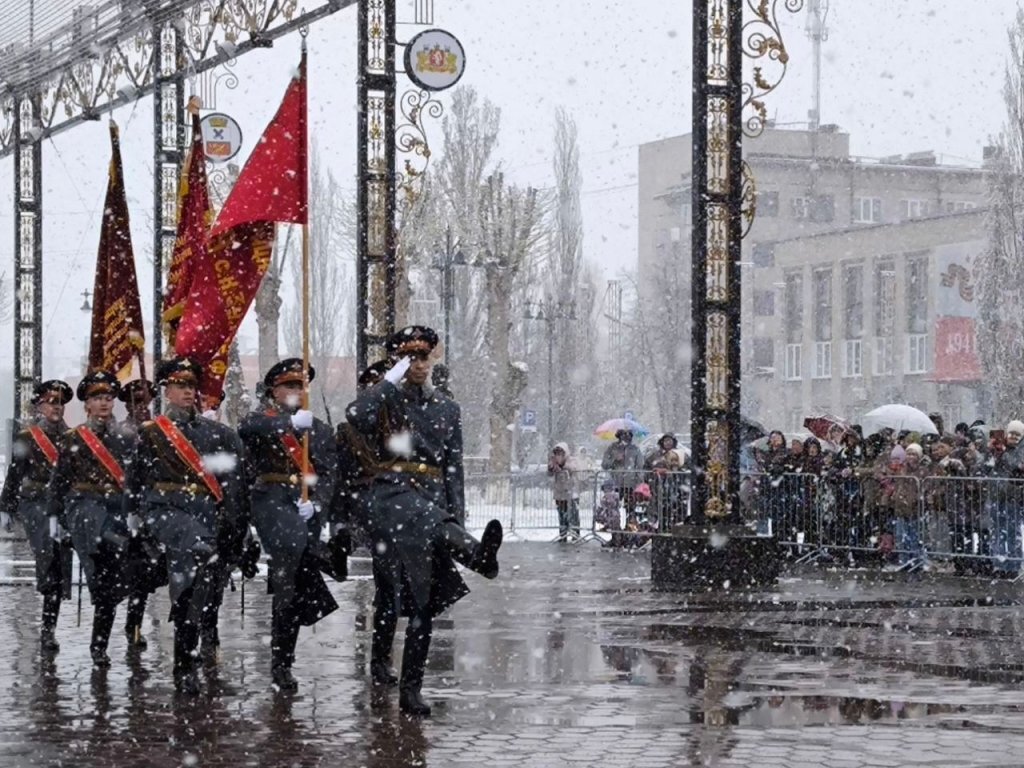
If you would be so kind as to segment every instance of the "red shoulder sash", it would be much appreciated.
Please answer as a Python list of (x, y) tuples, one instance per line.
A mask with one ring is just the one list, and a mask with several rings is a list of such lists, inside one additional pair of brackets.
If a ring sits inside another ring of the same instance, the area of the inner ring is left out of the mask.
[[(293, 432), (283, 432), (281, 435), (281, 442), (295, 465), (302, 472), (304, 468), (303, 455), (303, 448), (301, 443)], [(311, 459), (309, 459), (308, 470), (310, 474), (316, 474), (315, 468)], [(273, 410), (267, 410), (266, 415), (271, 416), (275, 416), (279, 415), (277, 411)]]
[(29, 427), (28, 431), (48, 461), (52, 466), (56, 465), (58, 458), (58, 450), (43, 430), (36, 425)]
[(218, 502), (223, 501), (223, 492), (219, 483), (215, 476), (204, 468), (200, 454), (193, 445), (167, 416), (161, 414), (153, 420), (179, 456), (193, 472), (202, 477), (207, 487)]
[(115, 481), (119, 487), (123, 489), (125, 485), (125, 473), (123, 469), (99, 438), (84, 424), (76, 428), (79, 435), (96, 458), (108, 473)]

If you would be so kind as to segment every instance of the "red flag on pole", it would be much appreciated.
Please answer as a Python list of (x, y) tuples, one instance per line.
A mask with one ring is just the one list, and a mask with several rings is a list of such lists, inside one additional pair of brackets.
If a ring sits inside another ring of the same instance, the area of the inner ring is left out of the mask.
[(196, 265), (205, 261), (209, 229), (213, 217), (208, 194), (204, 148), (197, 103), (192, 115), (192, 139), (179, 186), (177, 233), (163, 301), (163, 320), (168, 328), (170, 341), (173, 346), (178, 323), (184, 311)]
[(111, 122), (110, 133), (112, 150), (101, 230), (95, 279), (89, 357), (89, 370), (105, 370), (116, 374), (120, 380), (125, 381), (130, 378), (133, 358), (141, 355), (144, 348), (144, 334), (140, 301), (132, 245), (117, 125)]
[(300, 224), (307, 223), (308, 206), (307, 181), (307, 132), (305, 54), (298, 74), (291, 82), (279, 109), (250, 156), (221, 211), (211, 234), (216, 236), (242, 224), (264, 221)]
[(216, 395), (221, 391), (226, 370), (226, 352), (254, 298), (271, 260), (275, 222), (306, 223), (308, 209), (307, 184), (305, 55), (298, 74), (291, 82), (276, 115), (268, 126), (240, 174), (212, 230), (205, 259), (197, 263), (175, 343), (177, 355), (188, 356), (207, 366), (203, 394)]

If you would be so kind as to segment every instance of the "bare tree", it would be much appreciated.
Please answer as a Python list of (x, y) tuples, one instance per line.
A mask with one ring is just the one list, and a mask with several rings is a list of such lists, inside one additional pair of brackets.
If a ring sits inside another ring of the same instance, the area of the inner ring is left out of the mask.
[(509, 471), (512, 457), (512, 431), (527, 381), (527, 367), (522, 361), (512, 361), (510, 350), (512, 324), (511, 301), (520, 271), (529, 255), (538, 246), (540, 213), (536, 191), (532, 189), (522, 190), (512, 185), (505, 185), (503, 175), (498, 173), (489, 176), (480, 193), (479, 228), (483, 246), (487, 303), (486, 339), (490, 362), (491, 389), (489, 415), (490, 429), (490, 451), (489, 464), (492, 471)]
[(980, 294), (979, 349), (995, 418), (1019, 417), (1024, 399), (1024, 280), (1024, 134), (1024, 10), (1018, 9), (1015, 21), (1009, 30), (1010, 61), (1006, 69), (1003, 93), (1007, 114), (1004, 129), (997, 142), (998, 152), (997, 164), (990, 178), (990, 218), (991, 226), (989, 247), (979, 259), (976, 267)]
[[(354, 338), (352, 332), (354, 282), (353, 263), (354, 241), (352, 208), (342, 194), (339, 185), (331, 173), (323, 171), (318, 154), (314, 145), (310, 165), (310, 278), (309, 331), (311, 364), (317, 369), (317, 377), (311, 388), (311, 407), (318, 415), (325, 416), (329, 407), (332, 414), (340, 413), (352, 390), (353, 382), (342, 380), (338, 372), (332, 370), (332, 362), (341, 355), (352, 355)], [(290, 353), (296, 356), (302, 355), (302, 271), (301, 254), (296, 236), (285, 258), (289, 262), (295, 300), (286, 313), (286, 342)]]

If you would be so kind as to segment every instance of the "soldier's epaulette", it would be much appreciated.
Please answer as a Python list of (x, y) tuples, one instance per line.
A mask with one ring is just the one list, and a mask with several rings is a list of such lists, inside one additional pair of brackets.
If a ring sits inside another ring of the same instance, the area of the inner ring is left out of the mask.
[(156, 421), (152, 420), (146, 420), (141, 423), (141, 428), (148, 428), (154, 425)]
[(70, 428), (64, 433), (65, 437), (71, 438), (72, 437), (77, 433), (77, 429), (75, 428)]

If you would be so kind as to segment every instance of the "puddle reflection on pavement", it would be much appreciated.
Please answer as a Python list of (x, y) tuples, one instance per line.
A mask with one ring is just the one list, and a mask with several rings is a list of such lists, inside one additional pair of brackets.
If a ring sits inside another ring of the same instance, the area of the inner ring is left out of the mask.
[(1024, 750), (1019, 588), (978, 582), (923, 580), (849, 582), (816, 573), (787, 577), (770, 594), (688, 595), (655, 592), (649, 587), (647, 555), (604, 552), (597, 547), (515, 543), (503, 548), (503, 576), (495, 582), (470, 581), (473, 593), (438, 622), (424, 691), (434, 704), (434, 718), (422, 721), (398, 715), (396, 693), (372, 689), (367, 683), (371, 583), (363, 576), (332, 588), (342, 609), (300, 638), (295, 669), (301, 688), (296, 696), (274, 694), (269, 681), (269, 599), (261, 582), (247, 584), (244, 616), (239, 591), (225, 596), (220, 663), (204, 667), (204, 694), (196, 699), (177, 697), (171, 681), (171, 632), (164, 595), (152, 600), (144, 628), (150, 647), (141, 654), (128, 654), (122, 635), (115, 631), (110, 670), (93, 672), (87, 650), (91, 610), (76, 627), (75, 601), (64, 605), (58, 630), (62, 651), (48, 660), (37, 653), (39, 598), (8, 563), (26, 558), (18, 543), (0, 542), (0, 646), (6, 650), (0, 682), (8, 694), (0, 703), (0, 766), (272, 766), (625, 765), (635, 766), (844, 765), (1007, 765)]

